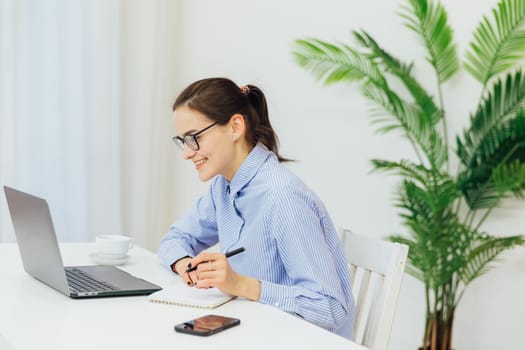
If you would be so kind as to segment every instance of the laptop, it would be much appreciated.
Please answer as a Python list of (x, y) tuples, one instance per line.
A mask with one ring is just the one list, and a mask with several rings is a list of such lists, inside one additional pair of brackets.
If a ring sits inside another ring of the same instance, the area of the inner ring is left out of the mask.
[(114, 266), (104, 266), (106, 265), (64, 267), (48, 204), (46, 200), (4, 185), (4, 190), (24, 268), (26, 272), (35, 278), (60, 292), (72, 298), (85, 298), (123, 296), (148, 295), (163, 288), (144, 280), (136, 277)]

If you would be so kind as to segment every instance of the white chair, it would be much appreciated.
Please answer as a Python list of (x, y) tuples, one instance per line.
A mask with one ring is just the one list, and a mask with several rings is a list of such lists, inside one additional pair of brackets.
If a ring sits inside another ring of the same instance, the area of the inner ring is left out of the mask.
[(408, 252), (408, 246), (354, 233), (347, 229), (341, 229), (342, 240), (346, 256), (350, 267), (352, 287), (356, 305), (355, 334), (355, 342), (374, 350), (386, 350), (388, 346), (390, 335)]

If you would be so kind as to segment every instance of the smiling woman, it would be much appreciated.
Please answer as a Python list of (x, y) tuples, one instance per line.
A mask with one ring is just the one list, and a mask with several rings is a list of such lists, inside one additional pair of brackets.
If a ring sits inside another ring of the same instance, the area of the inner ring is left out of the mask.
[[(162, 264), (178, 274), (191, 287), (204, 288), (215, 287), (225, 293), (272, 305), (346, 337), (353, 338), (354, 306), (346, 260), (333, 223), (319, 198), (282, 164), (287, 159), (279, 155), (277, 137), (270, 123), (265, 96), (259, 88), (253, 85), (239, 86), (226, 78), (211, 78), (194, 82), (182, 92), (174, 103), (173, 123), (176, 131), (175, 141), (182, 148), (184, 159), (193, 161), (201, 181), (211, 180), (209, 191), (199, 199), (191, 211), (174, 224), (161, 242), (159, 253)], [(243, 247), (247, 252), (228, 258), (224, 253)], [(222, 253), (202, 252), (207, 248), (217, 243)]]

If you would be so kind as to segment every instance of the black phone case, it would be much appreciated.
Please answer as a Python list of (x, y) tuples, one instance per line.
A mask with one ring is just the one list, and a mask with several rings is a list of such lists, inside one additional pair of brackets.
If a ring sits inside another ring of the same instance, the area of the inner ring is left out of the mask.
[(200, 336), (209, 336), (217, 333), (240, 324), (240, 320), (238, 319), (234, 319), (234, 321), (219, 328), (209, 330), (205, 331), (195, 331), (194, 329), (188, 328), (187, 327), (187, 323), (182, 323), (175, 326), (174, 328), (176, 332), (195, 335)]

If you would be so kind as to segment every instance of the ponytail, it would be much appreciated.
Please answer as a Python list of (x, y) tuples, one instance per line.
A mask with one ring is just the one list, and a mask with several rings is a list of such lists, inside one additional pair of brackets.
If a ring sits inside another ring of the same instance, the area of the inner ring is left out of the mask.
[[(255, 144), (259, 142), (263, 143), (268, 149), (276, 154), (280, 162), (285, 162), (291, 160), (281, 156), (278, 152), (279, 144), (279, 139), (273, 128), (269, 119), (269, 115), (265, 96), (261, 90), (256, 86), (252, 85), (246, 85), (246, 95), (248, 99), (250, 107), (248, 107), (254, 111), (251, 114), (255, 120), (251, 121), (252, 127), (251, 127), (253, 142)], [(240, 88), (243, 91), (244, 86)]]

